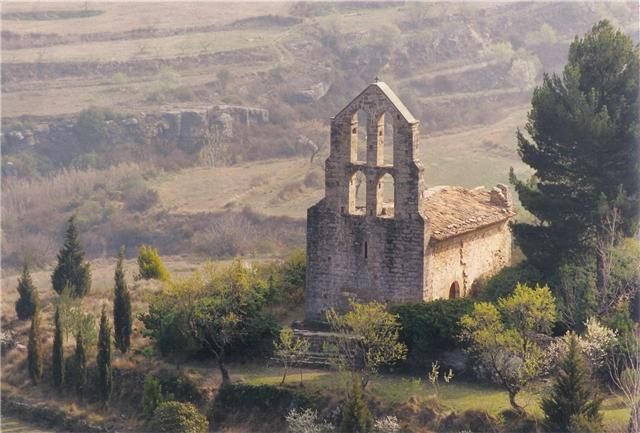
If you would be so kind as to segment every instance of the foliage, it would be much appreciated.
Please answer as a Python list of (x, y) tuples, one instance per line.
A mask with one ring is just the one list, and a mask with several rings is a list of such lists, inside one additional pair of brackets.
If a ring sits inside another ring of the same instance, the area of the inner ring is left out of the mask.
[(86, 352), (83, 341), (82, 333), (81, 332), (76, 335), (76, 347), (74, 361), (74, 381), (77, 397), (81, 400), (83, 399), (87, 390), (86, 388), (87, 382)]
[(146, 337), (152, 339), (156, 347), (162, 356), (177, 355), (181, 356), (188, 355), (197, 350), (197, 345), (191, 336), (186, 332), (187, 326), (187, 315), (188, 311), (182, 310), (174, 301), (172, 297), (162, 295), (153, 299), (150, 303), (147, 312), (139, 315), (139, 320), (143, 323), (144, 327), (142, 334)]
[(154, 431), (170, 433), (176, 432), (187, 433), (204, 433), (208, 431), (208, 422), (204, 416), (198, 412), (197, 408), (193, 404), (174, 401), (168, 401), (160, 404), (154, 412), (151, 424)]
[[(431, 369), (427, 376), (427, 378), (431, 384), (434, 391), (435, 396), (437, 397), (439, 392), (440, 380), (440, 366), (438, 362), (432, 362)], [(450, 368), (447, 372), (442, 374), (443, 379), (445, 384), (448, 384), (452, 381), (454, 376), (453, 372)]]
[(217, 267), (212, 264), (207, 265), (203, 272), (196, 272), (187, 279), (170, 282), (163, 292), (150, 303), (149, 312), (141, 316), (146, 329), (144, 333), (154, 339), (160, 350), (188, 349), (191, 344), (197, 349), (206, 351), (216, 359), (222, 375), (228, 382), (228, 374), (225, 368), (225, 360), (230, 351), (236, 350), (245, 352), (266, 337), (270, 338), (275, 334), (277, 325), (272, 318), (263, 312), (267, 291), (267, 285), (253, 269), (237, 260), (225, 267)]
[(37, 289), (33, 283), (30, 272), (28, 263), (26, 261), (23, 266), (23, 270), (20, 278), (19, 276), (17, 290), (20, 296), (15, 305), (15, 310), (19, 320), (23, 320), (30, 319), (33, 315), (39, 301)]
[(331, 329), (337, 336), (329, 340), (329, 349), (334, 364), (343, 371), (351, 371), (352, 375), (357, 373), (361, 379), (363, 388), (367, 385), (371, 375), (377, 373), (378, 369), (385, 365), (389, 365), (406, 358), (407, 348), (405, 344), (399, 341), (400, 324), (397, 315), (388, 312), (385, 305), (375, 301), (364, 305), (351, 299), (351, 311), (341, 315), (332, 309), (327, 312), (326, 319)]
[(224, 364), (226, 353), (233, 342), (240, 340), (247, 336), (249, 324), (259, 316), (260, 310), (264, 302), (263, 297), (264, 289), (258, 290), (251, 285), (250, 272), (240, 261), (235, 260), (223, 275), (212, 274), (208, 283), (207, 292), (193, 307), (189, 315), (188, 324), (189, 334), (216, 358), (224, 384), (229, 383), (230, 379)]
[(308, 408), (300, 410), (294, 408), (287, 414), (286, 419), (288, 430), (291, 433), (334, 433), (334, 427), (330, 424), (319, 419), (317, 411)]
[(628, 336), (619, 342), (621, 347), (614, 353), (613, 359), (610, 360), (609, 369), (610, 376), (615, 387), (621, 394), (625, 405), (629, 410), (631, 415), (629, 423), (629, 432), (635, 432), (640, 431), (640, 328), (635, 327)]
[(451, 350), (459, 346), (459, 335), (461, 330), (460, 319), (471, 312), (475, 301), (470, 298), (459, 298), (455, 299), (439, 299), (434, 301), (411, 304), (407, 304), (391, 307), (391, 311), (397, 315), (402, 329), (400, 333), (401, 340), (407, 345), (409, 353), (419, 358), (428, 357), (435, 352)]
[(234, 409), (241, 408), (247, 411), (251, 411), (255, 410), (270, 413), (278, 412), (282, 409), (309, 407), (311, 406), (311, 400), (304, 393), (286, 388), (269, 385), (254, 385), (241, 383), (227, 384), (220, 388), (216, 397), (213, 407), (214, 418)]
[(563, 336), (554, 339), (547, 349), (548, 360), (554, 365), (558, 365), (568, 352), (572, 338), (576, 340), (581, 353), (585, 358), (592, 371), (594, 372), (607, 366), (608, 358), (617, 341), (617, 336), (615, 331), (603, 325), (596, 318), (589, 318), (586, 323), (586, 330), (583, 335), (578, 335), (572, 332), (568, 332)]
[[(284, 365), (284, 371), (281, 386), (285, 383), (288, 368), (297, 362), (300, 362), (305, 359), (310, 348), (310, 341), (304, 338), (296, 337), (292, 329), (288, 327), (285, 327), (280, 330), (278, 340), (274, 341), (274, 356), (278, 358)], [(300, 382), (302, 385), (302, 370), (300, 370)]]
[(43, 358), (41, 338), (40, 317), (40, 309), (38, 305), (33, 315), (29, 334), (28, 345), (28, 367), (29, 375), (34, 384), (38, 384), (42, 378), (43, 372)]
[(554, 292), (557, 300), (559, 317), (565, 327), (574, 330), (579, 330), (586, 322), (587, 318), (594, 314), (597, 308), (595, 296), (596, 291), (595, 270), (593, 261), (587, 262), (582, 264), (574, 263), (570, 263), (564, 264), (559, 267), (553, 282)]
[(146, 374), (143, 389), (143, 411), (147, 419), (151, 417), (156, 409), (163, 401), (162, 387), (159, 381), (151, 374)]
[(372, 431), (374, 421), (363, 395), (363, 388), (361, 384), (361, 380), (355, 376), (353, 382), (352, 389), (347, 398), (346, 402), (343, 406), (342, 415), (339, 428), (339, 431), (345, 433), (367, 433)]
[(169, 281), (169, 273), (161, 259), (157, 249), (153, 248), (152, 246), (142, 245), (139, 250), (138, 259), (138, 263), (139, 271), (138, 278), (143, 279), (157, 279), (163, 281)]
[(542, 374), (544, 365), (544, 354), (536, 340), (536, 335), (548, 333), (555, 318), (555, 301), (548, 287), (531, 288), (519, 283), (511, 296), (499, 299), (496, 305), (485, 302), (475, 304), (473, 312), (463, 317), (460, 323), (463, 329), (462, 337), (469, 345), (469, 351), (488, 372), (491, 378), (507, 390), (512, 407), (517, 411), (522, 411), (515, 399), (518, 392), (524, 388), (528, 382)]
[(65, 371), (64, 348), (63, 333), (60, 308), (56, 307), (54, 318), (54, 337), (52, 353), (52, 373), (54, 386), (61, 394), (65, 381)]
[(380, 419), (376, 419), (373, 429), (373, 433), (399, 433), (401, 429), (398, 420), (395, 416), (387, 416)]
[(562, 259), (592, 249), (601, 226), (602, 210), (620, 205), (623, 212), (624, 232), (628, 235), (632, 233), (638, 217), (638, 176), (636, 162), (639, 156), (637, 144), (638, 90), (638, 51), (630, 37), (614, 29), (607, 20), (598, 23), (582, 39), (576, 38), (569, 47), (568, 62), (561, 77), (545, 75), (542, 85), (535, 89), (525, 131), (517, 133), (518, 147), (522, 160), (534, 170), (534, 176), (527, 182), (510, 175), (522, 205), (538, 219), (538, 225), (519, 223), (514, 225), (514, 233), (518, 243), (529, 260), (544, 269), (553, 269)]
[(80, 297), (84, 296), (89, 292), (91, 285), (91, 277), (90, 264), (84, 261), (85, 254), (78, 238), (78, 232), (74, 215), (68, 221), (68, 226), (65, 235), (64, 245), (58, 255), (58, 262), (51, 277), (54, 290), (60, 295), (67, 286), (70, 286), (71, 294), (75, 297)]
[[(545, 415), (545, 425), (548, 432), (570, 431), (571, 424), (579, 421), (581, 426), (585, 422), (601, 424), (602, 417), (599, 411), (601, 400), (594, 391), (594, 386), (591, 381), (589, 369), (581, 352), (580, 344), (575, 334), (570, 334), (568, 344), (568, 350), (561, 363), (559, 370), (555, 376), (550, 396), (544, 398), (541, 405)], [(585, 417), (582, 419), (573, 419), (577, 416)]]
[(479, 296), (482, 300), (491, 301), (495, 301), (500, 298), (510, 295), (518, 283), (531, 286), (542, 283), (543, 279), (543, 275), (538, 269), (528, 262), (524, 261), (516, 265), (503, 268), (496, 274), (481, 284), (479, 291)]
[(112, 115), (109, 112), (92, 107), (80, 112), (79, 116), (73, 129), (74, 134), (76, 137), (80, 146), (78, 150), (82, 153), (100, 150), (107, 143), (108, 135), (105, 121)]
[(97, 361), (96, 359), (98, 378), (98, 396), (99, 400), (107, 404), (110, 399), (112, 390), (111, 339), (111, 328), (109, 323), (105, 306), (103, 304), (101, 315), (99, 333)]
[(80, 299), (73, 297), (71, 288), (67, 287), (61, 294), (56, 301), (56, 307), (60, 312), (61, 328), (66, 341), (70, 336), (82, 333), (84, 341), (85, 347), (88, 350), (96, 345), (98, 338), (96, 320), (92, 314), (84, 312)]
[(115, 272), (114, 301), (113, 305), (115, 345), (122, 353), (126, 353), (130, 345), (130, 338), (132, 330), (132, 319), (130, 293), (126, 281), (123, 266), (124, 252), (124, 248), (121, 248), (119, 254)]
[(306, 254), (304, 250), (298, 249), (291, 253), (284, 262), (278, 264), (271, 274), (269, 284), (274, 293), (272, 295), (275, 300), (285, 302), (288, 306), (301, 304), (304, 300), (304, 293), (306, 273)]

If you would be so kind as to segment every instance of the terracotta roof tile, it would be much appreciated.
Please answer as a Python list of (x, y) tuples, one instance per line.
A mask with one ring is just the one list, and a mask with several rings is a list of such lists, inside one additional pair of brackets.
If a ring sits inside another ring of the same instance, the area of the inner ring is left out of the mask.
[(483, 187), (471, 189), (451, 186), (441, 186), (428, 189), (424, 193), (424, 211), (430, 224), (433, 239), (442, 240), (509, 219), (515, 215), (511, 202), (510, 194), (506, 186), (499, 185), (491, 190), (487, 190)]

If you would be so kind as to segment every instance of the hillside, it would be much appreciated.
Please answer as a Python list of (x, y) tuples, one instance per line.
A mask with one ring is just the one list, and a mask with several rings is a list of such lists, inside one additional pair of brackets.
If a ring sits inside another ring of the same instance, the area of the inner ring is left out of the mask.
[[(421, 122), (422, 138), (418, 153), (424, 165), (427, 184), (489, 185), (507, 181), (509, 166), (524, 174), (515, 149), (514, 130), (524, 125), (533, 87), (545, 72), (558, 71), (564, 62), (569, 41), (601, 18), (608, 18), (637, 37), (632, 3), (549, 3), (417, 4), (395, 3), (252, 3), (248, 4), (164, 3), (153, 5), (116, 3), (6, 3), (2, 13), (3, 263), (16, 269), (26, 256), (41, 266), (51, 263), (65, 219), (77, 212), (90, 257), (110, 256), (124, 243), (131, 255), (142, 241), (157, 244), (162, 253), (223, 257), (235, 254), (280, 255), (304, 242), (305, 209), (322, 195), (322, 162), (327, 155), (328, 118), (377, 76), (389, 84)], [(199, 120), (212, 137), (189, 131), (186, 144), (172, 131), (177, 118)], [(266, 233), (259, 246), (251, 233)], [(237, 227), (222, 231), (232, 219)], [(310, 164), (311, 151), (318, 153)]]

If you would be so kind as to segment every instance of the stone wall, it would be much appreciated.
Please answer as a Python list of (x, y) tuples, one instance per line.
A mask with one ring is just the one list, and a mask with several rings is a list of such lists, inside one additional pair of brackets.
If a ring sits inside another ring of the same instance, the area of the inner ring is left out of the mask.
[[(331, 151), (325, 166), (325, 198), (307, 211), (307, 257), (306, 318), (311, 321), (321, 319), (328, 308), (345, 309), (350, 298), (366, 301), (377, 300), (396, 303), (422, 300), (424, 281), (423, 269), (426, 240), (425, 219), (422, 213), (423, 167), (415, 158), (415, 151), (418, 140), (418, 123), (385, 84), (377, 82), (369, 86), (331, 121)], [(394, 177), (394, 211), (392, 215), (380, 215), (380, 200), (379, 181), (386, 173)], [(384, 146), (384, 116), (391, 116), (393, 127), (393, 165), (385, 165), (382, 160), (382, 150)], [(354, 177), (358, 171), (366, 177), (366, 206), (362, 209), (355, 208)], [(366, 128), (366, 161), (357, 161), (358, 128)], [(367, 112), (367, 125), (358, 125), (357, 110)]]
[(449, 298), (451, 285), (457, 281), (460, 291), (460, 296), (465, 296), (469, 294), (475, 281), (482, 277), (491, 276), (510, 263), (511, 257), (511, 235), (508, 223), (506, 221), (440, 241), (431, 240), (428, 247), (426, 265), (426, 280), (424, 296), (425, 301), (442, 298)]

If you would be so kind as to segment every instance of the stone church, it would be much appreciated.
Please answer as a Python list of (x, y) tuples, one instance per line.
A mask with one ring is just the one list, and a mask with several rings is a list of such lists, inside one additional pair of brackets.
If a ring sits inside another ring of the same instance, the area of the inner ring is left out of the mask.
[(391, 303), (401, 303), (464, 296), (470, 292), (478, 278), (490, 276), (509, 264), (511, 255), (511, 236), (508, 221), (515, 215), (509, 191), (506, 186), (500, 184), (490, 190), (480, 187), (472, 189), (450, 186), (424, 189), (424, 168), (416, 156), (419, 139), (419, 123), (389, 87), (380, 80), (370, 85), (331, 120), (330, 154), (325, 164), (325, 197), (307, 211), (307, 233), (306, 319), (310, 321), (323, 320), (326, 309), (333, 308), (343, 309), (351, 298), (363, 301), (376, 300)]

